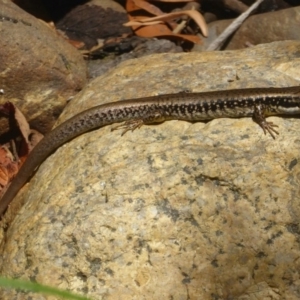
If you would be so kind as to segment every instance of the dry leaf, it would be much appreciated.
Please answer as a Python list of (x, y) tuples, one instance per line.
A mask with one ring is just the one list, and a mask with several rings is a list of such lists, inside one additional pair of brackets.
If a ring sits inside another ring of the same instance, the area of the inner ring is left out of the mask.
[(14, 115), (15, 121), (16, 121), (18, 126), (20, 130), (22, 135), (26, 142), (27, 143), (29, 142), (30, 128), (30, 127), (25, 117), (21, 111), (15, 106), (14, 107), (15, 112)]
[(130, 21), (124, 24), (124, 26), (135, 26), (158, 24), (156, 23), (152, 23), (155, 22), (160, 21), (160, 23), (164, 23), (161, 21), (168, 21), (182, 16), (187, 15), (193, 19), (200, 28), (204, 36), (207, 37), (208, 31), (207, 26), (205, 20), (202, 15), (198, 12), (194, 10), (189, 10), (187, 11), (175, 12), (154, 17), (150, 18), (139, 19), (134, 21)]
[[(202, 15), (198, 11), (194, 10), (188, 10), (184, 11), (167, 13), (163, 13), (159, 8), (145, 0), (127, 0), (126, 7), (129, 14), (130, 21), (124, 24), (124, 26), (131, 26), (137, 35), (144, 37), (163, 37), (178, 38), (199, 44), (201, 43), (201, 38), (195, 35), (191, 35), (180, 33), (176, 33), (179, 25), (173, 20), (183, 16), (188, 16), (194, 20), (201, 30), (203, 35), (206, 36), (208, 32), (206, 23)], [(160, 1), (163, 2), (193, 2), (189, 0), (187, 1)], [(157, 16), (148, 18), (147, 13), (151, 13), (152, 14)], [(144, 9), (146, 15), (142, 15)]]
[(5, 190), (7, 185), (8, 185), (18, 172), (19, 168), (18, 162), (13, 160), (13, 157), (10, 151), (5, 147), (0, 147), (0, 190), (1, 192)]
[[(20, 110), (16, 106), (9, 102), (5, 102), (7, 103), (0, 105), (0, 112), (4, 115), (8, 117), (10, 126), (10, 130), (13, 136), (10, 143), (8, 143), (7, 147), (4, 146), (0, 147), (0, 190), (5, 190), (9, 182), (14, 178), (22, 164), (27, 157), (29, 152), (33, 148), (29, 139), (32, 134), (32, 132), (26, 119)], [(21, 133), (22, 139), (17, 141), (14, 139), (16, 131)], [(11, 150), (7, 149), (10, 145)]]
[(153, 5), (146, 1), (142, 0), (132, 0), (132, 2), (136, 5), (137, 9), (139, 9), (141, 8), (150, 13), (154, 15), (159, 15), (164, 14), (159, 8), (154, 5)]

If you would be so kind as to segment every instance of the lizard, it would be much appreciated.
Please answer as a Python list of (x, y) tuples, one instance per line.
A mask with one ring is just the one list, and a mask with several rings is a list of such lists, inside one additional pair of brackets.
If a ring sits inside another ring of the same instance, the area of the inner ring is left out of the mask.
[(7, 208), (23, 185), (28, 181), (37, 167), (51, 154), (61, 146), (76, 137), (86, 132), (108, 125), (125, 122), (112, 129), (124, 129), (123, 134), (129, 130), (134, 130), (148, 124), (159, 123), (170, 120), (181, 120), (193, 122), (206, 121), (218, 118), (232, 118), (251, 117), (263, 130), (265, 134), (269, 133), (273, 139), (279, 132), (275, 129), (278, 125), (267, 121), (266, 117), (274, 115), (300, 115), (300, 86), (279, 88), (252, 88), (194, 93), (184, 92), (117, 101), (96, 106), (81, 112), (62, 123), (47, 134), (36, 146), (31, 152), (3, 196), (0, 201), (0, 217), (4, 214)]

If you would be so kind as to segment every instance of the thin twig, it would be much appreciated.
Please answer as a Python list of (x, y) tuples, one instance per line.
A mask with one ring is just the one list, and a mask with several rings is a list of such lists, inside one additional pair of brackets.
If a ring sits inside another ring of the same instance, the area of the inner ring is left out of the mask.
[(207, 51), (212, 51), (220, 49), (221, 47), (230, 35), (238, 29), (245, 20), (252, 12), (254, 10), (265, 0), (257, 0), (256, 2), (249, 7), (249, 9), (242, 14), (231, 23), (221, 34), (207, 47)]

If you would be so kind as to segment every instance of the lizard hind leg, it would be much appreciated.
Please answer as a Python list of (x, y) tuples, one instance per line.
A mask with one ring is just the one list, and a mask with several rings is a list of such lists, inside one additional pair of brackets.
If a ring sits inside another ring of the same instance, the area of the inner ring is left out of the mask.
[(279, 135), (279, 132), (273, 128), (279, 126), (277, 125), (272, 122), (268, 122), (265, 117), (264, 108), (264, 106), (262, 105), (255, 105), (254, 110), (253, 116), (253, 120), (263, 129), (265, 135), (268, 132), (274, 140), (275, 138), (275, 134)]

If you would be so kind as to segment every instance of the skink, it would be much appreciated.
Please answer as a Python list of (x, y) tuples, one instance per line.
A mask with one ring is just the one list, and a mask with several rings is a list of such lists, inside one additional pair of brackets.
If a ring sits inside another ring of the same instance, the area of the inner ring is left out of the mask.
[(84, 133), (94, 129), (115, 123), (126, 122), (116, 128), (123, 128), (124, 132), (138, 128), (144, 124), (149, 124), (163, 122), (169, 120), (204, 121), (219, 118), (229, 118), (252, 117), (254, 121), (260, 125), (265, 133), (267, 132), (274, 138), (278, 133), (275, 129), (276, 125), (266, 121), (265, 117), (273, 115), (300, 115), (300, 86), (295, 87), (279, 88), (261, 88), (243, 89), (196, 93), (182, 93), (162, 95), (135, 99), (126, 100), (105, 104), (93, 107), (78, 114), (61, 124), (44, 137), (32, 151), (7, 190), (0, 201), (0, 217), (5, 212), (8, 206), (21, 188), (28, 180), (38, 166), (52, 153), (63, 144)]

